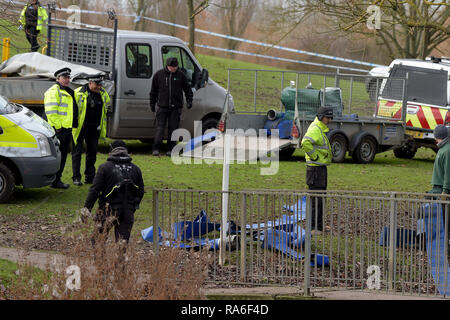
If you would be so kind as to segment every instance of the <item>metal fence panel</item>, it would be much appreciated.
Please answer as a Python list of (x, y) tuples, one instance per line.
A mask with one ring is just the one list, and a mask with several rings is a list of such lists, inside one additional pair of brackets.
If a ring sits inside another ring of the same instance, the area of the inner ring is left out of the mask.
[[(211, 257), (208, 282), (234, 284), (302, 286), (306, 295), (313, 288), (375, 289), (386, 292), (397, 292), (403, 294), (446, 296), (450, 289), (446, 287), (448, 276), (448, 223), (441, 223), (448, 220), (450, 202), (439, 198), (430, 200), (430, 195), (394, 192), (330, 191), (321, 192), (276, 190), (268, 191), (229, 191), (229, 205), (223, 256), (223, 262), (219, 258), (219, 250), (223, 193), (218, 191), (168, 190), (154, 190), (154, 224), (162, 230), (162, 238), (158, 245), (179, 245), (199, 250), (199, 240), (189, 234), (199, 235), (203, 240), (203, 252)], [(319, 206), (319, 198), (323, 203), (323, 225), (327, 227), (321, 235), (311, 231)], [(209, 230), (205, 231), (200, 224), (179, 223), (198, 219), (200, 212), (206, 213), (205, 222), (211, 223)]]

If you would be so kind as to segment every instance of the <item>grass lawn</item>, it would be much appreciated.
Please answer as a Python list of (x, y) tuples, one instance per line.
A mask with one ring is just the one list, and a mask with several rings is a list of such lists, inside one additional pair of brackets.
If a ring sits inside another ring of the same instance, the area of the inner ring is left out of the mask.
[[(367, 165), (353, 164), (351, 158), (347, 157), (344, 163), (332, 164), (329, 168), (328, 179), (328, 190), (366, 190), (391, 191), (424, 192), (430, 189), (430, 182), (434, 159), (434, 152), (424, 149), (420, 149), (413, 160), (396, 159), (391, 150), (377, 155), (373, 163)], [(154, 157), (150, 155), (151, 145), (135, 141), (129, 141), (129, 148), (134, 161), (142, 170), (147, 193), (140, 208), (137, 212), (134, 233), (138, 234), (140, 230), (148, 226), (151, 221), (152, 211), (152, 188), (166, 188), (208, 190), (220, 190), (222, 185), (222, 165), (218, 164), (190, 164), (174, 165), (169, 157)], [(0, 204), (0, 214), (5, 215), (26, 215), (31, 218), (40, 219), (50, 215), (58, 217), (58, 221), (62, 224), (71, 222), (77, 215), (77, 210), (83, 207), (89, 186), (85, 185), (78, 187), (71, 185), (70, 190), (56, 190), (48, 187), (37, 189), (29, 189), (17, 188), (13, 200), (8, 204)], [(259, 189), (279, 189), (302, 190), (307, 189), (305, 178), (306, 167), (302, 150), (297, 150), (291, 160), (279, 162), (278, 174), (271, 176), (260, 176), (260, 169), (269, 165), (254, 164), (233, 164), (230, 168), (230, 190)], [(69, 155), (62, 180), (67, 183), (71, 183), (71, 159)], [(97, 159), (97, 166), (107, 159), (107, 149), (106, 144), (102, 144)], [(84, 169), (84, 163), (82, 163), (82, 173)]]
[[(0, 19), (0, 43), (3, 44), (3, 38), (7, 37), (11, 39), (11, 43), (10, 56), (20, 53), (25, 53), (30, 51), (30, 45), (26, 38), (24, 30), (19, 31), (18, 28), (19, 24), (15, 20), (14, 22), (8, 21), (4, 19)], [(41, 46), (38, 52), (41, 52), (45, 45), (46, 41), (47, 30), (42, 30), (38, 37), (38, 42)]]

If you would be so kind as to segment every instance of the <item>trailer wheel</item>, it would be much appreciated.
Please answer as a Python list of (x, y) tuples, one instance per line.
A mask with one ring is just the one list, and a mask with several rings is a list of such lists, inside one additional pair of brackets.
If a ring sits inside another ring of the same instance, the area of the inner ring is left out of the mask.
[(7, 165), (3, 163), (0, 163), (0, 203), (5, 203), (10, 200), (11, 197), (13, 193), (15, 185), (15, 178), (13, 173)]
[(359, 144), (353, 152), (352, 157), (355, 162), (363, 164), (367, 164), (372, 162), (375, 157), (376, 153), (376, 149), (377, 145), (375, 140), (372, 138), (367, 136), (363, 138)]
[(332, 155), (333, 156), (332, 161), (336, 163), (340, 163), (344, 161), (348, 146), (346, 138), (343, 135), (339, 134), (335, 134), (330, 138), (330, 142)]

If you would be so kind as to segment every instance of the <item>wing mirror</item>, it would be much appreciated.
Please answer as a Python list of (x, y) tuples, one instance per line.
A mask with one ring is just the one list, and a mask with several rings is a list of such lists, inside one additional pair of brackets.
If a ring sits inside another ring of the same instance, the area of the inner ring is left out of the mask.
[(209, 74), (208, 70), (204, 68), (202, 71), (201, 76), (198, 82), (197, 81), (196, 89), (204, 88), (206, 86), (209, 79)]

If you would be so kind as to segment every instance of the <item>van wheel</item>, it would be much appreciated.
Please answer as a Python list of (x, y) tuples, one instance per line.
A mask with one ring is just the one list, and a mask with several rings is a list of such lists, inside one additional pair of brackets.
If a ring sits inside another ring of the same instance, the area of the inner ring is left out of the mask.
[(375, 140), (372, 138), (367, 136), (363, 138), (359, 144), (353, 152), (352, 156), (353, 160), (357, 163), (366, 164), (371, 163), (374, 159), (375, 158), (377, 145)]
[(219, 120), (215, 118), (208, 118), (202, 121), (202, 134), (203, 134), (209, 129), (216, 129), (218, 126)]
[(12, 172), (6, 164), (2, 163), (0, 163), (0, 203), (5, 203), (10, 200), (11, 197), (13, 193), (15, 185), (15, 180), (13, 172)]
[(332, 155), (332, 161), (336, 163), (340, 163), (344, 161), (348, 146), (346, 138), (342, 135), (340, 134), (336, 134), (331, 137), (330, 142), (331, 149)]

